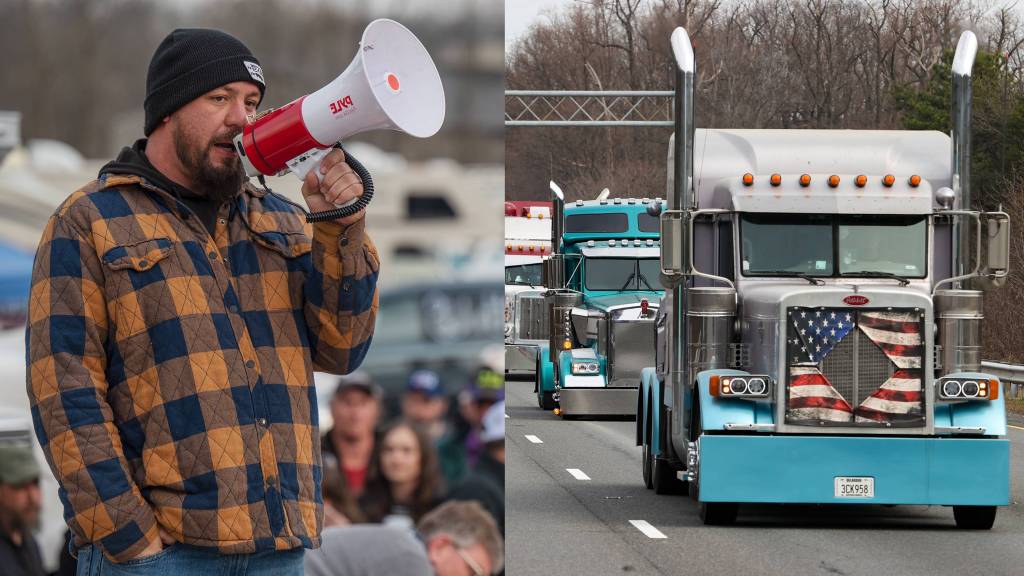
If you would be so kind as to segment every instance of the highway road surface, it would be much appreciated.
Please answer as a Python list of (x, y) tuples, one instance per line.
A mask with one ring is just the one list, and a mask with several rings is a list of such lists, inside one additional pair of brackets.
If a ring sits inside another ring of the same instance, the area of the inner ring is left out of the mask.
[(707, 527), (700, 523), (694, 501), (686, 496), (657, 495), (642, 486), (640, 448), (634, 445), (633, 421), (566, 421), (537, 407), (530, 382), (507, 382), (507, 450), (506, 485), (507, 573), (511, 576), (550, 575), (787, 575), (863, 576), (1024, 575), (1024, 426), (1011, 428), (1012, 462), (1012, 506), (1000, 509), (992, 531), (962, 531), (955, 528), (951, 508), (915, 506), (742, 506), (735, 527)]

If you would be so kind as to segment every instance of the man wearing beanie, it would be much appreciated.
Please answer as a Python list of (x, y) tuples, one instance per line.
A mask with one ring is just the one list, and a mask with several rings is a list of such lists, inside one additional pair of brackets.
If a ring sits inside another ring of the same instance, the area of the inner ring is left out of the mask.
[[(28, 388), (36, 434), (57, 479), (81, 574), (301, 574), (303, 549), (319, 547), (322, 522), (321, 463), (313, 370), (345, 375), (359, 366), (371, 340), (377, 307), (378, 254), (363, 229), (363, 213), (309, 226), (299, 208), (247, 181), (231, 142), (263, 99), (266, 83), (258, 59), (235, 37), (216, 30), (178, 29), (161, 42), (151, 60), (147, 80), (145, 136), (101, 169), (97, 179), (71, 195), (50, 218), (38, 247), (33, 273), (28, 330)], [(321, 164), (322, 183), (310, 172), (301, 191), (310, 211), (321, 211), (362, 195), (362, 184), (336, 149)]]

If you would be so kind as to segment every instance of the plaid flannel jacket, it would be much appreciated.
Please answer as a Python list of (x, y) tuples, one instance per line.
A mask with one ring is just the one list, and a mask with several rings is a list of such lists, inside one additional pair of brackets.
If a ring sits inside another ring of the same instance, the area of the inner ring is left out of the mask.
[(319, 546), (322, 523), (321, 460), (313, 370), (344, 374), (358, 367), (370, 342), (377, 308), (377, 253), (360, 222), (344, 228), (338, 223), (307, 224), (298, 209), (248, 184), (236, 200), (221, 207), (213, 237), (183, 203), (137, 176), (108, 174), (71, 195), (48, 221), (35, 258), (27, 335), (28, 389), (36, 434), (60, 485), (59, 494), (77, 546), (92, 543), (116, 563), (136, 556), (164, 529), (178, 541), (231, 553)]

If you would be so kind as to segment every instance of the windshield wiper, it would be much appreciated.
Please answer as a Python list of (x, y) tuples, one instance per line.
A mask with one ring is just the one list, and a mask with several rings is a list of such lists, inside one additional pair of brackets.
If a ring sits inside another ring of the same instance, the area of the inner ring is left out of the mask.
[(813, 285), (822, 285), (826, 283), (823, 280), (819, 278), (811, 276), (805, 273), (799, 272), (779, 270), (773, 271), (763, 271), (759, 270), (756, 273), (757, 275), (791, 277), (797, 277), (808, 281)]
[(855, 272), (849, 272), (841, 273), (840, 276), (847, 277), (853, 276), (870, 277), (889, 278), (897, 280), (901, 286), (908, 286), (911, 281), (907, 278), (890, 272), (876, 271), (857, 271)]
[(634, 280), (636, 276), (636, 273), (632, 273), (628, 278), (625, 283), (619, 290), (619, 291), (623, 291), (627, 289), (627, 288)]
[(641, 284), (646, 285), (649, 290), (656, 290), (649, 282), (643, 274), (640, 274), (638, 279)]

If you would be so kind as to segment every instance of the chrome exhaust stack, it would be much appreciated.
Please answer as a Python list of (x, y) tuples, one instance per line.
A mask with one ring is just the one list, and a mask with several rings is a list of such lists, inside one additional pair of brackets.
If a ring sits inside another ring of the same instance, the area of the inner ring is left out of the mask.
[(696, 207), (696, 199), (693, 194), (692, 180), (693, 176), (695, 61), (689, 36), (684, 28), (678, 26), (671, 36), (671, 46), (676, 65), (676, 81), (674, 103), (674, 167), (673, 188), (668, 196), (670, 200), (669, 210), (684, 210)]
[[(952, 65), (951, 137), (952, 169), (952, 189), (960, 201), (959, 210), (971, 210), (970, 167), (971, 131), (972, 71), (977, 51), (977, 39), (973, 32), (964, 30), (959, 39)], [(965, 275), (971, 270), (969, 246), (971, 242), (969, 226), (955, 219), (953, 226), (953, 254), (955, 265), (953, 276)]]
[[(692, 45), (685, 29), (677, 26), (670, 39), (673, 56), (676, 64), (674, 110), (673, 182), (668, 194), (668, 207), (670, 211), (691, 210), (697, 205), (693, 183), (694, 155), (695, 60)], [(687, 386), (681, 380), (686, 377), (684, 364), (687, 350), (686, 314), (688, 299), (687, 280), (685, 276), (671, 283), (671, 315), (667, 324), (666, 393), (673, 395), (673, 405), (683, 406), (681, 399), (676, 397)], [(663, 218), (681, 218), (677, 214), (662, 215), (662, 226), (668, 224)], [(666, 238), (662, 237), (664, 251)]]

